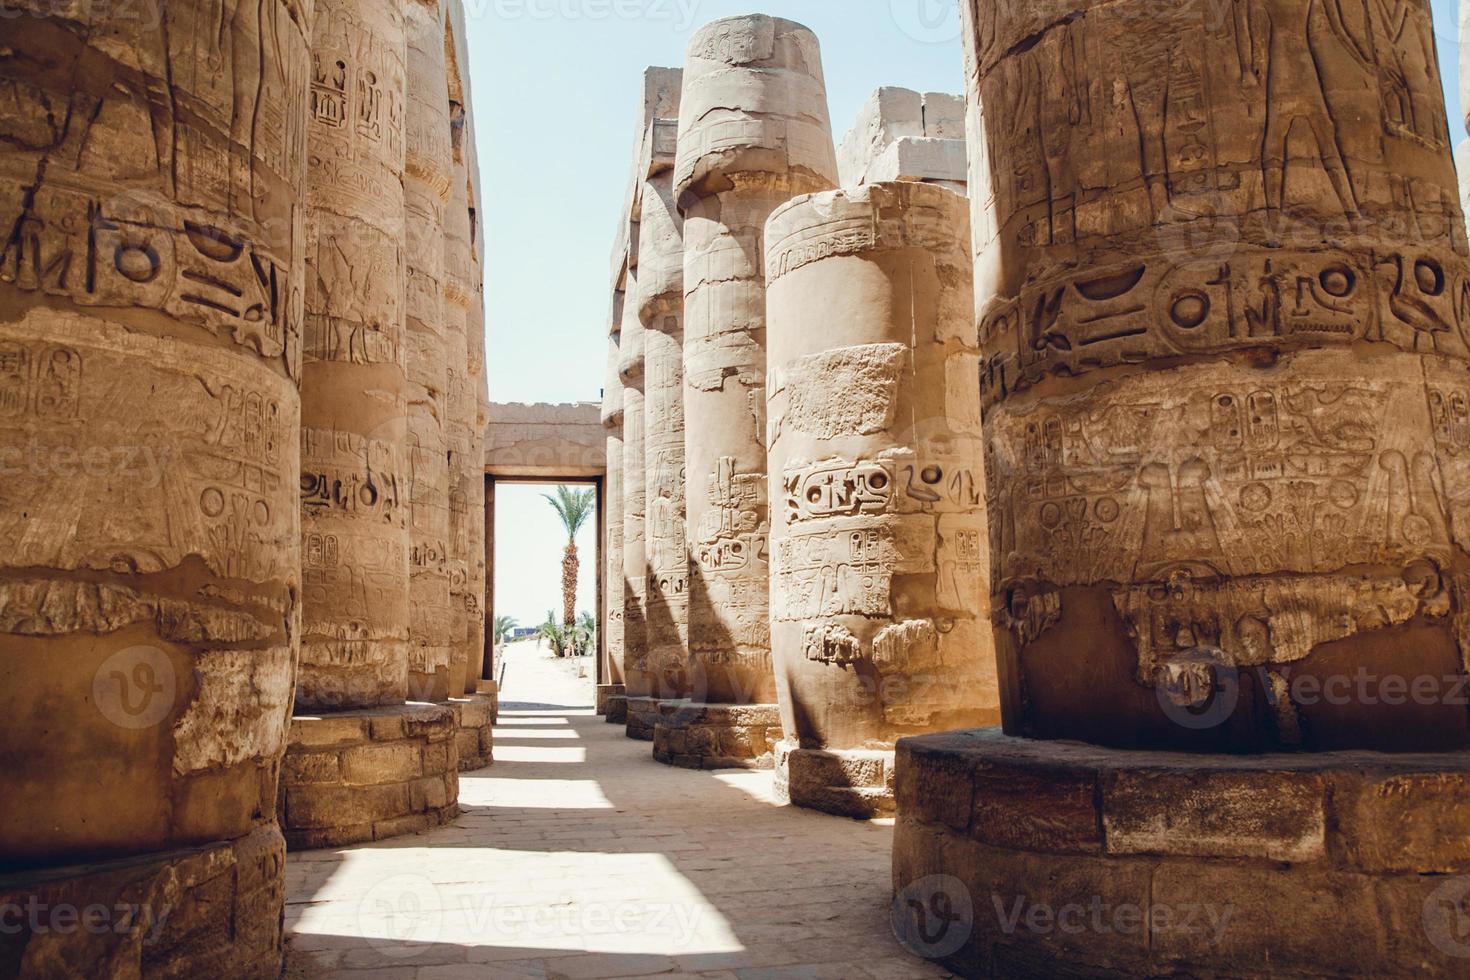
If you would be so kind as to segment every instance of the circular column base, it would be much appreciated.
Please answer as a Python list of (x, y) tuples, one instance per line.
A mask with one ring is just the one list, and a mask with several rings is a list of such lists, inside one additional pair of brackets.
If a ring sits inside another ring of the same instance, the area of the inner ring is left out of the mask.
[(645, 741), (653, 741), (661, 699), (645, 696), (625, 696), (626, 714), (626, 728), (625, 733), (628, 738)]
[(775, 789), (777, 798), (783, 802), (836, 815), (860, 819), (890, 816), (894, 813), (893, 772), (894, 752), (881, 750), (830, 750), (802, 749), (794, 738), (787, 738), (776, 746)]
[(628, 716), (627, 699), (624, 694), (612, 694), (607, 697), (605, 722), (612, 724), (626, 725)]
[(288, 848), (293, 851), (345, 845), (421, 832), (449, 822), (458, 815), (459, 726), (455, 704), (408, 704), (327, 715), (292, 717), (282, 770), (279, 817)]
[(706, 704), (681, 700), (666, 700), (661, 703), (653, 737), (653, 757), (661, 763), (691, 769), (727, 769), (734, 768), (768, 770), (774, 767), (774, 746), (781, 736), (779, 710), (776, 704), (750, 705)]
[(236, 840), (105, 862), (0, 875), (0, 973), (23, 977), (236, 977), (252, 980), (273, 980), (281, 973), (285, 846), (280, 830), (270, 824)]
[(610, 699), (617, 697), (621, 698), (625, 692), (625, 686), (621, 684), (601, 684), (596, 686), (595, 697), (595, 714), (603, 717), (609, 716), (609, 705)]
[(900, 740), (896, 768), (898, 819), (893, 854), (895, 929), (907, 947), (966, 976), (1190, 977), (1465, 976), (1470, 973), (1470, 936), (1459, 926), (1470, 899), (1470, 752), (1408, 756), (1364, 752), (1230, 756), (1117, 750), (1006, 737), (993, 728)]
[(455, 714), (456, 734), (457, 768), (459, 772), (469, 772), (485, 768), (493, 764), (493, 729), (495, 722), (497, 702), (495, 695), (473, 694), (453, 699), (448, 702)]

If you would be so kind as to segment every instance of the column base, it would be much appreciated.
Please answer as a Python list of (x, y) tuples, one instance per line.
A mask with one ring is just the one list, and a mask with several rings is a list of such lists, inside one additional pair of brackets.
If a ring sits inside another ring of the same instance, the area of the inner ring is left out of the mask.
[(493, 764), (493, 730), (496, 701), (494, 697), (481, 694), (475, 694), (453, 699), (448, 702), (454, 711), (457, 729), (455, 739), (457, 744), (458, 772), (468, 772), (485, 768)]
[(661, 703), (653, 737), (653, 757), (664, 764), (694, 769), (721, 769), (736, 768), (770, 770), (774, 764), (774, 745), (782, 737), (777, 705), (733, 705), (696, 703), (684, 700), (666, 700)]
[(608, 712), (608, 702), (612, 697), (624, 695), (625, 686), (621, 684), (602, 684), (596, 686), (595, 699), (595, 715), (606, 716)]
[(605, 721), (611, 724), (626, 724), (627, 718), (627, 697), (623, 694), (609, 695), (607, 702), (607, 711)]
[(644, 696), (625, 696), (626, 710), (626, 728), (625, 733), (628, 738), (645, 741), (653, 741), (661, 699)]
[(0, 972), (9, 977), (239, 977), (254, 980), (274, 980), (282, 970), (285, 844), (278, 828), (270, 824), (236, 840), (105, 862), (0, 875), (0, 910), (9, 910), (6, 930), (0, 934)]
[(820, 750), (799, 748), (796, 739), (785, 739), (776, 746), (775, 793), (779, 801), (831, 814), (859, 819), (891, 816), (895, 811), (893, 784), (894, 752), (882, 750)]
[(492, 725), (498, 722), (498, 718), (500, 694), (498, 682), (494, 680), (482, 680), (476, 683), (476, 693), (487, 698), (491, 704), (490, 720)]
[(280, 821), (288, 848), (293, 851), (345, 845), (421, 832), (453, 820), (458, 814), (458, 748), (456, 710), (449, 704), (409, 704), (319, 716), (296, 716), (291, 719), (278, 804)]
[(1412, 755), (1363, 752), (1227, 756), (1117, 750), (1006, 737), (995, 728), (901, 739), (897, 759), (898, 822), (893, 852), (894, 928), (907, 947), (966, 976), (1463, 977), (1470, 962), (1470, 939), (1460, 925), (1470, 885), (1470, 752)]

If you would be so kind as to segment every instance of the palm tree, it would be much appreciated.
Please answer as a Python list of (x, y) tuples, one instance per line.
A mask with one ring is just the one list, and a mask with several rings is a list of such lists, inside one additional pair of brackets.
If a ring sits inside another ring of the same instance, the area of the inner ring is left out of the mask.
[(577, 534), (593, 512), (595, 501), (595, 491), (591, 489), (574, 490), (566, 486), (557, 486), (555, 495), (543, 494), (556, 511), (569, 535), (562, 562), (563, 627), (569, 629), (577, 625), (575, 608), (579, 563), (575, 539)]
[(549, 610), (546, 621), (537, 628), (537, 635), (549, 642), (556, 657), (565, 657), (571, 641), (571, 631), (558, 622), (554, 611)]
[(508, 642), (518, 625), (517, 619), (508, 615), (500, 615), (495, 617), (494, 624), (494, 645), (498, 647)]

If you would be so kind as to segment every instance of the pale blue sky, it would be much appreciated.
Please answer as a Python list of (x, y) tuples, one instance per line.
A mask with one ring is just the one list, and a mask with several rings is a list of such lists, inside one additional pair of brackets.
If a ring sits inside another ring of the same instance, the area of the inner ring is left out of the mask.
[[(485, 225), (488, 377), (492, 401), (595, 401), (603, 384), (611, 247), (629, 176), (642, 70), (649, 65), (679, 66), (690, 34), (709, 20), (758, 10), (800, 21), (821, 39), (834, 133), (839, 140), (872, 90), (883, 84), (960, 93), (963, 84), (956, 0), (465, 0)], [(502, 495), (497, 545), (508, 559), (497, 563), (497, 607), (524, 619), (541, 619), (549, 605), (558, 604), (560, 543), (553, 515), (535, 490), (520, 488)], [(1432, 0), (1454, 142), (1464, 136), (1454, 79), (1458, 69), (1456, 0)], [(591, 572), (582, 576), (583, 604), (591, 609)]]

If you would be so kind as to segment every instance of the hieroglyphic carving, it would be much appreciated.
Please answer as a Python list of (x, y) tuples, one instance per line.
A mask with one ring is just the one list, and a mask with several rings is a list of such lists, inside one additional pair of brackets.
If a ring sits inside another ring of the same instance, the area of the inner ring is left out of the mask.
[[(862, 188), (812, 195), (779, 208), (768, 224), (770, 266), (789, 258), (792, 242), (820, 242), (866, 227), (873, 233), (795, 260), (770, 286), (768, 300), (770, 476), (783, 492), (772, 531), (771, 614), (773, 654), (785, 687), (822, 711), (783, 704), (783, 720), (805, 748), (872, 749), (901, 736), (995, 716), (994, 659), (982, 638), (988, 619), (985, 537), (986, 485), (975, 383), (979, 360), (972, 316), (965, 199), (940, 186), (915, 183), (876, 183)], [(828, 313), (840, 296), (894, 297), (863, 304), (843, 300), (845, 315), (833, 323)]]
[(711, 665), (708, 702), (771, 703), (777, 700), (769, 646), (769, 497), (766, 461), (765, 224), (771, 213), (790, 197), (835, 186), (837, 171), (817, 40), (806, 27), (781, 19), (757, 15), (720, 20), (701, 29), (690, 42), (684, 77), (674, 187), (684, 219), (684, 361), (691, 581), (690, 656), (699, 668)]
[[(1094, 610), (1104, 593), (1139, 661), (1127, 678), (1094, 678), (1096, 684), (1140, 682), (1191, 705), (1213, 666), (1302, 662), (1331, 642), (1407, 624), (1466, 635), (1446, 618), (1457, 602), (1461, 502), (1455, 378), (1470, 355), (1470, 280), (1427, 5), (1388, 0), (1248, 0), (1219, 4), (1088, 3), (1038, 33), (1049, 5), (989, 0), (965, 4), (979, 288), (992, 297), (980, 315), (995, 596), (1019, 664), (1043, 637), (1053, 650), (1078, 639), (1067, 596)], [(1389, 728), (1370, 705), (1352, 705), (1362, 738), (1372, 741)], [(1288, 703), (1259, 734), (1268, 740), (1302, 732)], [(1036, 704), (1065, 702), (1058, 679), (1031, 675)], [(1055, 735), (1070, 723), (1057, 715), (1011, 720)], [(1093, 726), (1127, 698), (1104, 696)]]
[[(304, 277), (302, 220), (309, 17), (294, 0), (187, 1), (125, 11), (115, 5), (22, 3), (6, 12), (0, 61), (0, 465), (0, 658), (7, 677), (0, 703), (16, 753), (1, 777), (0, 862), (49, 875), (81, 854), (100, 861), (126, 856), (142, 867), (165, 867), (178, 847), (272, 839), (276, 792), (272, 777), (281, 759), (299, 639), (299, 357)], [(263, 898), (229, 920), (268, 961), (281, 868), (252, 871)], [(128, 958), (110, 945), (76, 953), (73, 970), (102, 973)], [(243, 974), (260, 964), (231, 963), (229, 938), (208, 950), (213, 968)], [(169, 945), (177, 970), (200, 973), (205, 955)], [(112, 901), (82, 875), (70, 890), (77, 902)], [(98, 778), (98, 758), (108, 758), (127, 779)], [(39, 823), (18, 814), (51, 814)]]
[(329, 1), (316, 7), (310, 113), (307, 233), (309, 239), (304, 354), (308, 410), (302, 418), (303, 654), (296, 704), (306, 710), (339, 710), (402, 701), (407, 695), (408, 662), (411, 474), (405, 346), (404, 164), (405, 26), (403, 9), (396, 3), (366, 7)]

